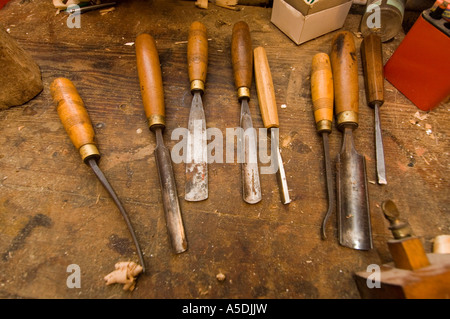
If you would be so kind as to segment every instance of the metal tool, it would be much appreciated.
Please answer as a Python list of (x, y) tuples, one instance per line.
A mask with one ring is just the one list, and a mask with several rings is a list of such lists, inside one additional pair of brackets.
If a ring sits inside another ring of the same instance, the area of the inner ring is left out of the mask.
[(181, 253), (187, 250), (187, 244), (174, 175), (169, 151), (164, 144), (162, 132), (165, 127), (165, 110), (164, 95), (159, 57), (155, 42), (152, 36), (144, 33), (137, 37), (135, 42), (136, 46), (137, 66), (140, 84), (140, 88), (145, 112), (150, 130), (154, 132), (156, 137), (155, 160), (156, 160), (162, 193), (162, 197), (168, 231), (171, 241), (175, 253)]
[(145, 273), (145, 264), (141, 249), (129, 218), (125, 210), (118, 197), (97, 164), (97, 162), (101, 157), (95, 142), (95, 133), (93, 129), (92, 124), (84, 104), (75, 87), (69, 79), (63, 78), (57, 78), (51, 84), (50, 89), (53, 99), (57, 106), (57, 111), (62, 123), (72, 142), (79, 151), (83, 161), (90, 166), (101, 183), (110, 195), (117, 206), (126, 223), (136, 248), (140, 262)]
[(253, 63), (253, 54), (250, 31), (247, 23), (240, 21), (233, 25), (232, 36), (231, 51), (234, 77), (236, 86), (238, 93), (238, 99), (241, 103), (241, 109), (240, 124), (243, 131), (241, 140), (243, 149), (238, 150), (244, 157), (241, 167), (243, 190), (243, 197), (244, 201), (250, 204), (258, 203), (262, 198), (259, 174), (257, 151), (256, 133), (252, 124), (252, 120), (249, 107), (250, 91), (252, 81)]
[(111, 7), (116, 5), (116, 2), (112, 2), (108, 3), (98, 4), (85, 6), (75, 5), (69, 5), (65, 12), (69, 14), (74, 15), (85, 13), (91, 11), (103, 9)]
[(338, 129), (343, 132), (342, 148), (337, 158), (337, 204), (339, 237), (340, 244), (354, 249), (367, 250), (372, 248), (372, 239), (365, 158), (356, 152), (353, 137), (353, 130), (358, 127), (358, 118), (359, 96), (357, 56), (353, 36), (349, 31), (338, 32), (333, 39), (330, 57), (332, 67), (335, 97), (335, 107)]
[(187, 144), (186, 170), (185, 193), (185, 199), (188, 201), (200, 201), (208, 198), (208, 178), (207, 155), (207, 144), (206, 123), (202, 100), (202, 95), (204, 94), (208, 60), (208, 44), (206, 28), (201, 22), (196, 21), (191, 24), (189, 32), (187, 53), (188, 63), (188, 70), (191, 89), (193, 96), (190, 112), (188, 126), (189, 132)]
[(397, 208), (396, 204), (391, 200), (387, 200), (382, 203), (382, 210), (385, 217), (390, 223), (389, 229), (392, 233), (395, 239), (400, 240), (398, 239), (403, 239), (408, 238), (413, 236), (413, 232), (411, 227), (407, 221), (400, 219), (400, 213)]
[(366, 97), (369, 106), (374, 109), (375, 117), (374, 126), (375, 124), (376, 163), (377, 171), (377, 178), (378, 184), (387, 184), (383, 145), (380, 120), (379, 109), (384, 103), (384, 77), (381, 38), (375, 34), (370, 34), (364, 38), (361, 44), (361, 54), (364, 73)]
[(326, 225), (328, 220), (335, 208), (335, 201), (331, 165), (328, 136), (332, 131), (333, 112), (334, 96), (333, 79), (330, 61), (328, 54), (324, 53), (318, 53), (313, 57), (311, 75), (311, 93), (315, 120), (317, 132), (322, 136), (323, 144), (325, 168), (328, 203), (328, 208), (322, 223), (321, 231), (322, 235), (322, 239), (326, 239)]
[(254, 49), (254, 63), (255, 77), (259, 106), (263, 121), (264, 127), (270, 130), (271, 136), (271, 143), (273, 147), (271, 149), (275, 151), (275, 152), (271, 154), (276, 156), (277, 170), (277, 175), (280, 187), (281, 200), (283, 204), (289, 204), (291, 201), (283, 162), (279, 146), (279, 133), (278, 135), (279, 121), (275, 94), (272, 77), (265, 49), (262, 47), (258, 47)]

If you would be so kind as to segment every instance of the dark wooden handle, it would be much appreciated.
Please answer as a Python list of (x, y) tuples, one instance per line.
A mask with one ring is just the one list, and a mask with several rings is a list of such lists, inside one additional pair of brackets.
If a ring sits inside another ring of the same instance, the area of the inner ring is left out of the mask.
[(329, 56), (325, 53), (319, 53), (313, 56), (311, 74), (311, 93), (315, 120), (316, 124), (323, 123), (323, 124), (317, 127), (319, 131), (325, 130), (331, 132), (331, 125), (333, 118), (334, 91), (332, 70)]
[(232, 35), (231, 51), (233, 68), (235, 83), (237, 89), (243, 88), (250, 89), (252, 81), (253, 63), (253, 51), (249, 27), (246, 22), (240, 21), (233, 26)]
[(163, 84), (159, 57), (155, 42), (152, 36), (148, 34), (140, 34), (136, 39), (135, 43), (136, 47), (136, 53), (138, 74), (140, 83), (140, 87), (145, 113), (149, 123), (149, 127), (158, 126), (165, 127), (165, 110)]
[(272, 77), (265, 49), (262, 47), (257, 47), (254, 51), (254, 61), (255, 77), (259, 106), (265, 128), (279, 127), (279, 122), (275, 95)]
[(333, 39), (330, 57), (333, 75), (335, 98), (335, 104), (338, 126), (339, 127), (343, 124), (349, 124), (358, 125), (359, 88), (358, 81), (358, 66), (355, 45), (352, 33), (346, 31), (338, 33)]
[[(200, 22), (196, 21), (191, 24), (189, 31), (188, 44), (187, 49), (188, 65), (188, 69), (189, 77), (191, 85), (191, 90), (197, 90), (204, 91), (204, 84), (206, 80), (208, 59), (208, 44), (207, 33), (205, 25)], [(193, 81), (199, 81), (202, 83), (193, 83)]]
[(375, 34), (370, 34), (364, 38), (361, 44), (361, 54), (364, 73), (364, 78), (365, 88), (368, 105), (373, 108), (376, 105), (381, 106), (384, 102), (384, 75), (383, 66), (382, 45), (381, 38)]
[(81, 153), (83, 160), (91, 156), (95, 156), (100, 157), (94, 140), (95, 136), (94, 130), (89, 116), (83, 102), (74, 85), (68, 78), (56, 78), (50, 86), (50, 89), (53, 99), (57, 106), (57, 111), (63, 125), (73, 144)]

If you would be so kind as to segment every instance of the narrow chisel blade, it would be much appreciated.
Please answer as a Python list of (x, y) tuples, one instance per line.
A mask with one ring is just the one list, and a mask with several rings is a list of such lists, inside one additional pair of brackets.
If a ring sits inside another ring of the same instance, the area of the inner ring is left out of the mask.
[(207, 157), (207, 145), (206, 122), (200, 93), (196, 92), (194, 95), (191, 107), (188, 128), (189, 130), (187, 146), (186, 165), (185, 199), (188, 201), (200, 201), (208, 198), (208, 180)]

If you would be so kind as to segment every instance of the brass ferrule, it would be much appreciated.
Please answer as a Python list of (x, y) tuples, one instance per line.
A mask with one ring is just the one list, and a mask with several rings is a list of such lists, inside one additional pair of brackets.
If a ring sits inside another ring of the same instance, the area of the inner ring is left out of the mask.
[(316, 123), (316, 126), (317, 130), (319, 133), (326, 132), (330, 133), (332, 130), (332, 121), (328, 120), (320, 120), (320, 121)]
[(337, 115), (337, 124), (338, 128), (340, 128), (344, 125), (351, 125), (356, 127), (354, 128), (358, 127), (358, 113), (354, 111), (344, 111), (338, 114)]
[(149, 128), (152, 129), (152, 127), (156, 125), (165, 127), (165, 117), (164, 115), (160, 115), (154, 114), (155, 115), (151, 115), (148, 119)]
[(238, 89), (238, 99), (245, 98), (250, 98), (250, 89), (246, 87), (241, 87), (239, 88)]
[(100, 158), (100, 154), (95, 144), (86, 144), (80, 147), (79, 152), (84, 162), (91, 157), (93, 157)]
[(194, 80), (192, 81), (191, 82), (191, 92), (197, 91), (201, 91), (201, 93), (203, 93), (205, 88), (205, 85), (203, 81), (199, 80)]

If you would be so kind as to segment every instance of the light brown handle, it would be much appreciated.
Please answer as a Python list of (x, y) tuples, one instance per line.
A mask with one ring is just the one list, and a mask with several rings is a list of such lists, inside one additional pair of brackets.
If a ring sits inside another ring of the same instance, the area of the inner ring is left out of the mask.
[(266, 53), (265, 49), (262, 47), (258, 47), (254, 49), (254, 63), (255, 77), (259, 106), (263, 122), (265, 128), (279, 127), (279, 122), (275, 95), (272, 77)]
[(50, 86), (50, 89), (53, 99), (57, 106), (57, 111), (63, 125), (73, 144), (80, 153), (83, 160), (84, 161), (92, 157), (99, 158), (100, 156), (94, 140), (95, 139), (95, 135), (91, 121), (83, 102), (74, 85), (69, 79), (63, 78), (56, 78)]
[(335, 96), (335, 104), (338, 128), (342, 129), (342, 125), (350, 125), (356, 127), (358, 126), (358, 112), (359, 100), (358, 71), (357, 58), (354, 41), (352, 33), (345, 31), (341, 31), (333, 39), (330, 57), (332, 67)]
[(319, 133), (324, 132), (331, 132), (332, 129), (334, 94), (333, 79), (330, 61), (328, 54), (324, 53), (318, 53), (313, 57), (311, 75), (311, 93), (315, 120), (317, 129)]
[(231, 50), (233, 70), (236, 88), (238, 89), (238, 98), (250, 98), (250, 90), (252, 82), (253, 62), (253, 51), (250, 32), (248, 24), (245, 22), (241, 21), (234, 24), (232, 32), (232, 37)]
[(365, 88), (368, 105), (373, 108), (376, 105), (381, 106), (384, 102), (384, 73), (383, 68), (382, 45), (381, 38), (377, 35), (372, 33), (364, 38), (361, 44), (361, 54), (364, 73), (364, 78)]
[(140, 34), (135, 40), (136, 50), (137, 66), (143, 105), (150, 129), (154, 129), (156, 127), (165, 127), (165, 112), (164, 95), (160, 63), (158, 53), (155, 42), (152, 36), (148, 34)]
[(208, 55), (208, 44), (207, 33), (205, 25), (200, 22), (196, 21), (191, 24), (189, 31), (188, 43), (187, 48), (188, 66), (188, 70), (191, 87), (191, 91), (200, 90), (203, 94), (206, 78), (207, 73)]

